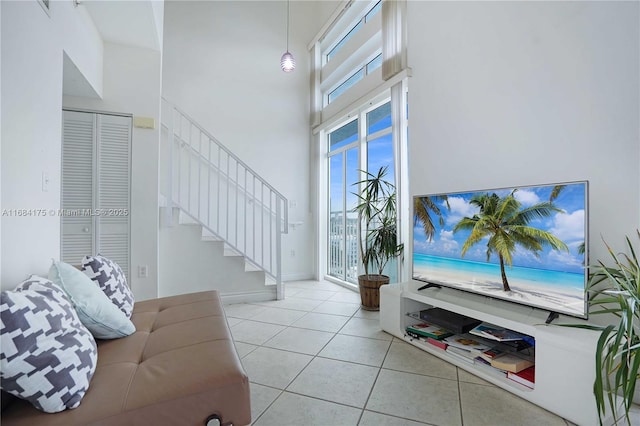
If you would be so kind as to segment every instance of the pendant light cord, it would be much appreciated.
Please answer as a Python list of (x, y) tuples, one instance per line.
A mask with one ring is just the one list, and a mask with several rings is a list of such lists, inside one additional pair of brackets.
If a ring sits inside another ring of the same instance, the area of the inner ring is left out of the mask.
[(286, 36), (287, 40), (286, 39), (287, 48), (286, 50), (288, 53), (289, 49), (289, 23), (290, 15), (289, 8), (290, 2), (291, 1), (287, 0), (287, 27), (286, 25), (287, 30), (286, 32), (287, 38)]

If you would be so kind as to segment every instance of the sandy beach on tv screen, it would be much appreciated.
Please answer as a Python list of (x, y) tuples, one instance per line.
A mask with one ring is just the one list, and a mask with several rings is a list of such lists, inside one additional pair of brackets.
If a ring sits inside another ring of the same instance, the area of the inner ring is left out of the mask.
[(476, 274), (472, 275), (457, 271), (450, 271), (442, 272), (431, 270), (422, 270), (418, 268), (414, 272), (414, 279), (431, 282), (440, 283), (452, 287), (506, 300), (531, 305), (543, 309), (562, 312), (572, 315), (582, 316), (584, 307), (584, 292), (579, 290), (574, 292), (565, 288), (556, 288), (552, 285), (542, 285), (538, 283), (525, 280), (511, 279), (506, 275), (512, 292), (505, 292), (500, 277), (496, 277)]

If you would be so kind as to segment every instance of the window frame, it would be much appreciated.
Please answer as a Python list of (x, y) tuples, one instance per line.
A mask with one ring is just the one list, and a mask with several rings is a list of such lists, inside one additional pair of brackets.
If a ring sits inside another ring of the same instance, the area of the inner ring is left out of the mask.
[[(342, 262), (344, 270), (343, 275), (344, 279), (330, 275), (331, 261), (329, 251), (331, 246), (330, 223), (331, 217), (330, 192), (331, 188), (330, 175), (330, 167), (331, 157), (338, 155), (343, 155), (342, 162), (343, 177), (342, 202), (343, 217), (342, 224), (345, 233), (347, 228), (347, 219), (346, 214), (347, 203), (346, 199), (348, 188), (346, 188), (346, 156), (349, 150), (357, 147), (358, 167), (360, 171), (368, 170), (368, 143), (381, 137), (392, 134), (393, 124), (373, 133), (368, 133), (369, 124), (367, 118), (367, 114), (385, 104), (391, 102), (389, 90), (385, 90), (362, 107), (338, 121), (320, 133), (321, 140), (324, 140), (323, 149), (325, 181), (326, 189), (321, 197), (325, 199), (324, 218), (324, 226), (326, 231), (320, 240), (325, 242), (325, 246), (321, 250), (324, 254), (324, 263), (320, 265), (322, 278), (348, 287), (357, 288), (357, 275), (355, 283), (347, 281), (348, 275), (346, 261), (347, 257), (345, 240), (343, 238), (343, 251)], [(358, 121), (358, 136), (356, 140), (348, 144), (331, 151), (330, 136), (333, 132), (355, 121)], [(357, 256), (358, 276), (363, 270), (360, 260), (360, 255), (358, 251)], [(363, 180), (367, 175), (363, 172), (359, 172), (359, 180)], [(396, 142), (392, 138), (391, 143), (394, 151)], [(398, 166), (394, 157), (394, 169)]]

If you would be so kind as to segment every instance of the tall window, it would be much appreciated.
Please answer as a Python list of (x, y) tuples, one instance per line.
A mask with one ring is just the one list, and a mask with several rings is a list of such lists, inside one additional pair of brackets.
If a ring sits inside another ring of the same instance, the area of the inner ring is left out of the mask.
[(317, 37), (313, 43), (312, 56), (314, 62), (312, 67), (318, 80), (314, 83), (313, 99), (313, 110), (326, 118), (360, 97), (381, 82), (382, 49), (381, 0), (353, 1), (341, 14), (334, 25)]
[[(362, 111), (356, 118), (328, 133), (328, 212), (327, 271), (328, 275), (346, 282), (357, 283), (358, 269), (358, 219), (353, 210), (357, 202), (357, 194), (360, 189), (357, 184), (362, 178), (361, 169), (375, 174), (382, 167), (388, 167), (387, 181), (394, 182), (394, 159), (391, 126), (391, 107), (388, 100), (382, 105)], [(396, 275), (395, 264), (390, 264), (386, 267), (393, 280)]]
[[(358, 0), (344, 3), (342, 8), (336, 10), (330, 19), (310, 43), (312, 92), (311, 103), (312, 129), (325, 156), (320, 156), (318, 187), (327, 188), (320, 196), (319, 226), (321, 246), (318, 258), (320, 275), (355, 284), (361, 270), (358, 258), (358, 221), (353, 209), (356, 205), (358, 188), (355, 184), (366, 177), (361, 171), (376, 173), (383, 165), (388, 168), (387, 178), (396, 185), (400, 232), (400, 242), (408, 241), (408, 210), (404, 204), (408, 204), (407, 171), (407, 137), (406, 96), (408, 71), (404, 54), (406, 47), (405, 28), (403, 24), (406, 12), (406, 0)], [(384, 272), (395, 282), (398, 276), (398, 265), (391, 261)], [(401, 275), (408, 275), (405, 266)]]

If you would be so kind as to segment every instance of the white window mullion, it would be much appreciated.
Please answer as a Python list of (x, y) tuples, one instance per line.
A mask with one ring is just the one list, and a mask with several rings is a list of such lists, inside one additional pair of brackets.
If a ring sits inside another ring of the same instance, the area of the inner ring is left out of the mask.
[(321, 74), (322, 56), (320, 48), (320, 44), (316, 42), (311, 50), (311, 82), (312, 86), (311, 97), (311, 127), (320, 125), (322, 116), (321, 116), (323, 105), (323, 94), (321, 88)]
[(347, 279), (347, 207), (347, 190), (348, 192), (347, 183), (347, 151), (342, 152), (342, 181), (343, 185), (342, 216), (342, 242), (341, 240), (342, 248), (342, 260), (341, 258), (342, 266), (342, 273), (340, 279), (346, 281)]
[[(359, 151), (360, 181), (366, 180), (367, 176), (365, 172), (368, 170), (367, 164), (368, 160), (367, 145), (367, 133), (366, 112), (362, 110), (359, 114), (359, 143), (360, 147)], [(358, 250), (358, 258), (359, 260), (358, 265), (359, 275), (364, 274), (364, 268), (362, 262), (361, 254)], [(367, 237), (362, 233), (366, 230), (361, 229), (362, 222), (358, 220), (358, 236), (361, 240)], [(362, 193), (363, 188), (362, 183), (358, 189), (358, 193)]]
[[(409, 193), (409, 189), (408, 168), (404, 166), (408, 163), (408, 142), (407, 137), (408, 121), (406, 112), (407, 110), (407, 82), (405, 80), (391, 87), (391, 108), (393, 141), (395, 172), (398, 243), (405, 243), (405, 253), (409, 253), (411, 222), (411, 209)], [(398, 281), (400, 282), (409, 277), (410, 262), (407, 261), (403, 262), (398, 262)]]

